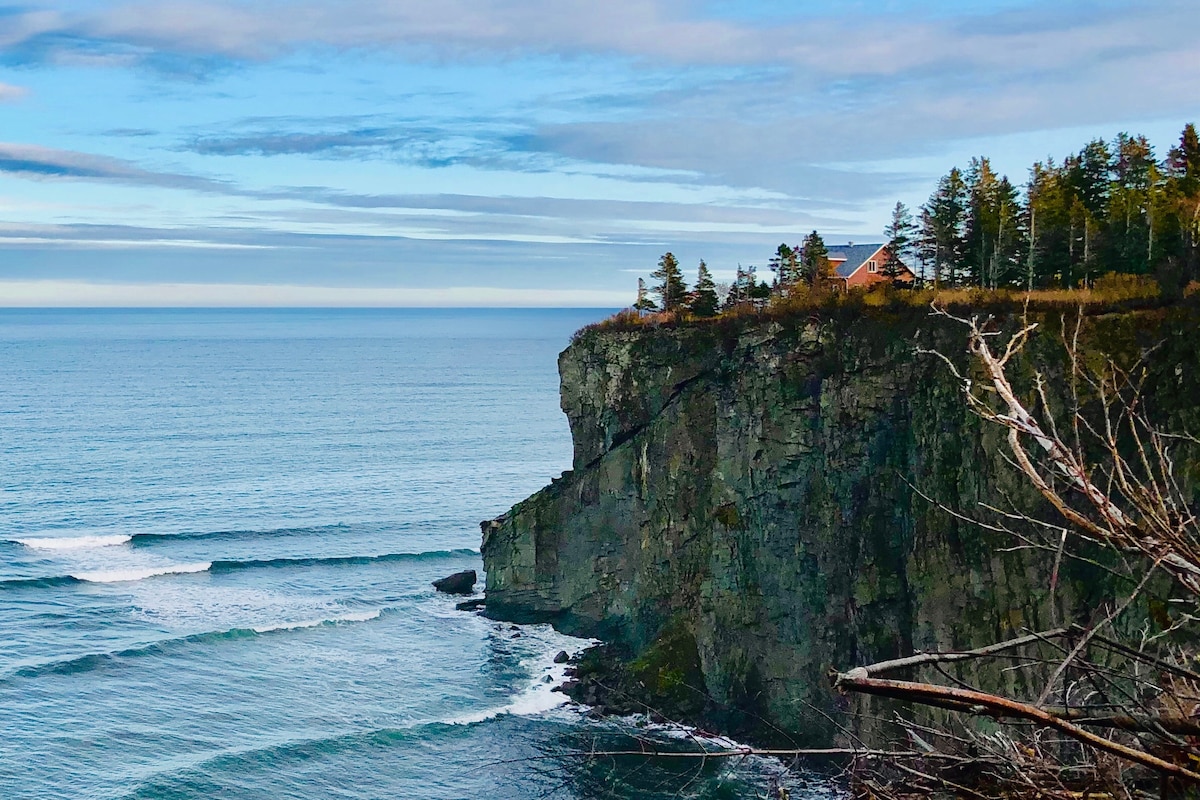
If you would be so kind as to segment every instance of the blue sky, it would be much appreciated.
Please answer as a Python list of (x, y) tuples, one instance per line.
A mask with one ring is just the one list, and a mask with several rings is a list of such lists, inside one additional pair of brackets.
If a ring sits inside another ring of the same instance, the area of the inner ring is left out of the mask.
[(0, 6), (0, 305), (625, 305), (635, 284), (668, 248), (690, 269), (703, 257), (722, 279), (740, 263), (763, 265), (777, 244), (818, 228), (829, 242), (877, 240), (896, 200), (919, 206), (941, 173), (981, 153), (1019, 182), (1034, 159), (1067, 154), (1092, 137), (1145, 132), (1163, 153), (1186, 122), (1200, 119), (1200, 17), (1191, 1), (812, 2), (808, 0), (339, 0), (158, 0), (150, 2), (81, 1)]

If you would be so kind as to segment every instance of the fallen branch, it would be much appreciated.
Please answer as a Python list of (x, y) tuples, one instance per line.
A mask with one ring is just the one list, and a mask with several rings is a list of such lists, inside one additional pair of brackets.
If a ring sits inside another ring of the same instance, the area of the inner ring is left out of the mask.
[(920, 702), (949, 702), (969, 705), (971, 714), (999, 718), (1022, 719), (1057, 730), (1096, 749), (1144, 766), (1157, 772), (1200, 784), (1200, 774), (1191, 770), (1153, 755), (1107, 739), (1038, 707), (999, 696), (971, 690), (945, 687), (924, 683), (871, 678), (865, 668), (859, 668), (836, 676), (835, 687), (840, 690)]
[(1040, 633), (1035, 633), (1014, 639), (966, 651), (958, 651), (942, 653), (921, 653), (906, 657), (877, 663), (858, 668), (855, 672), (864, 671), (867, 676), (871, 676), (922, 665), (937, 663), (949, 663), (985, 657), (1026, 645), (1038, 643), (1048, 639), (1058, 638), (1071, 632), (1071, 628), (1058, 628), (1053, 630)]

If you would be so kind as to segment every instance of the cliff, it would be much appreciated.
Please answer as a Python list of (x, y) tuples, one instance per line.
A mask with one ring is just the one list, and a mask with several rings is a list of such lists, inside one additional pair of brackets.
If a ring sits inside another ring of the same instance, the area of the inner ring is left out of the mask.
[[(840, 703), (829, 689), (828, 671), (929, 649), (973, 647), (1066, 619), (1084, 619), (1112, 588), (1088, 565), (1068, 564), (1052, 608), (1047, 558), (957, 519), (922, 496), (971, 515), (984, 504), (1040, 509), (1035, 493), (1004, 460), (1003, 432), (971, 415), (946, 364), (914, 348), (938, 349), (967, 369), (964, 332), (957, 324), (911, 309), (849, 311), (824, 317), (585, 331), (560, 356), (561, 400), (574, 440), (574, 469), (496, 520), (483, 524), (488, 614), (515, 619), (550, 618), (563, 630), (616, 642), (629, 659), (650, 702), (690, 695), (704, 698), (692, 714), (732, 730), (780, 728), (798, 742), (821, 743), (835, 738), (831, 713)], [(1149, 391), (1164, 400), (1160, 414), (1178, 428), (1200, 429), (1193, 398), (1200, 398), (1200, 351), (1195, 307), (1091, 317), (1084, 328), (1083, 349), (1131, 361), (1154, 349)], [(1034, 363), (1054, 376), (1066, 375), (1056, 316), (1046, 323), (1018, 366), (1027, 375)]]

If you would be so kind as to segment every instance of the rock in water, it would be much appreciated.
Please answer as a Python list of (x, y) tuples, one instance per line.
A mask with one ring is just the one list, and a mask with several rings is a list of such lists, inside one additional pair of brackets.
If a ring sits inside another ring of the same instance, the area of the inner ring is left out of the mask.
[(453, 594), (471, 594), (478, 577), (475, 570), (466, 570), (432, 582), (435, 589), (441, 592)]
[(569, 654), (565, 650), (561, 651), (554, 657), (553, 662), (556, 664), (560, 664), (565, 663), (569, 661)]
[(462, 611), (476, 611), (486, 607), (486, 598), (477, 598), (457, 603), (456, 605), (456, 609)]

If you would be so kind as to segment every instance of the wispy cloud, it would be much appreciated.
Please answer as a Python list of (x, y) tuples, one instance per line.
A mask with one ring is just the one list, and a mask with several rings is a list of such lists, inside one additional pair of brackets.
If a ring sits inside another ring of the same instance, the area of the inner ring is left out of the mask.
[(0, 102), (14, 102), (23, 99), (28, 95), (28, 90), (22, 87), (0, 82)]
[(151, 186), (207, 192), (229, 193), (231, 187), (227, 183), (203, 177), (144, 169), (130, 162), (104, 156), (26, 144), (0, 142), (0, 173), (35, 179), (61, 179), (101, 181), (141, 186)]
[(786, 64), (813, 73), (842, 76), (895, 75), (919, 70), (944, 70), (947, 66), (1008, 72), (1014, 69), (1050, 70), (1096, 63), (1147, 49), (1194, 49), (1197, 23), (1189, 0), (1095, 3), (1069, 2), (933, 16), (907, 9), (890, 11), (859, 7), (835, 13), (809, 10), (800, 5), (790, 17), (757, 22), (707, 16), (703, 2), (680, 0), (528, 0), (519, 4), (498, 0), (344, 0), (336, 5), (310, 0), (264, 0), (253, 5), (227, 0), (161, 0), (119, 4), (97, 10), (70, 12), (39, 8), (7, 13), (0, 22), (0, 46), (12, 49), (37, 43), (44, 50), (97, 48), (104, 44), (130, 52), (265, 59), (310, 46), (356, 49), (388, 48), (416, 57), (454, 58), (539, 53), (558, 55), (612, 54), (685, 64)]

